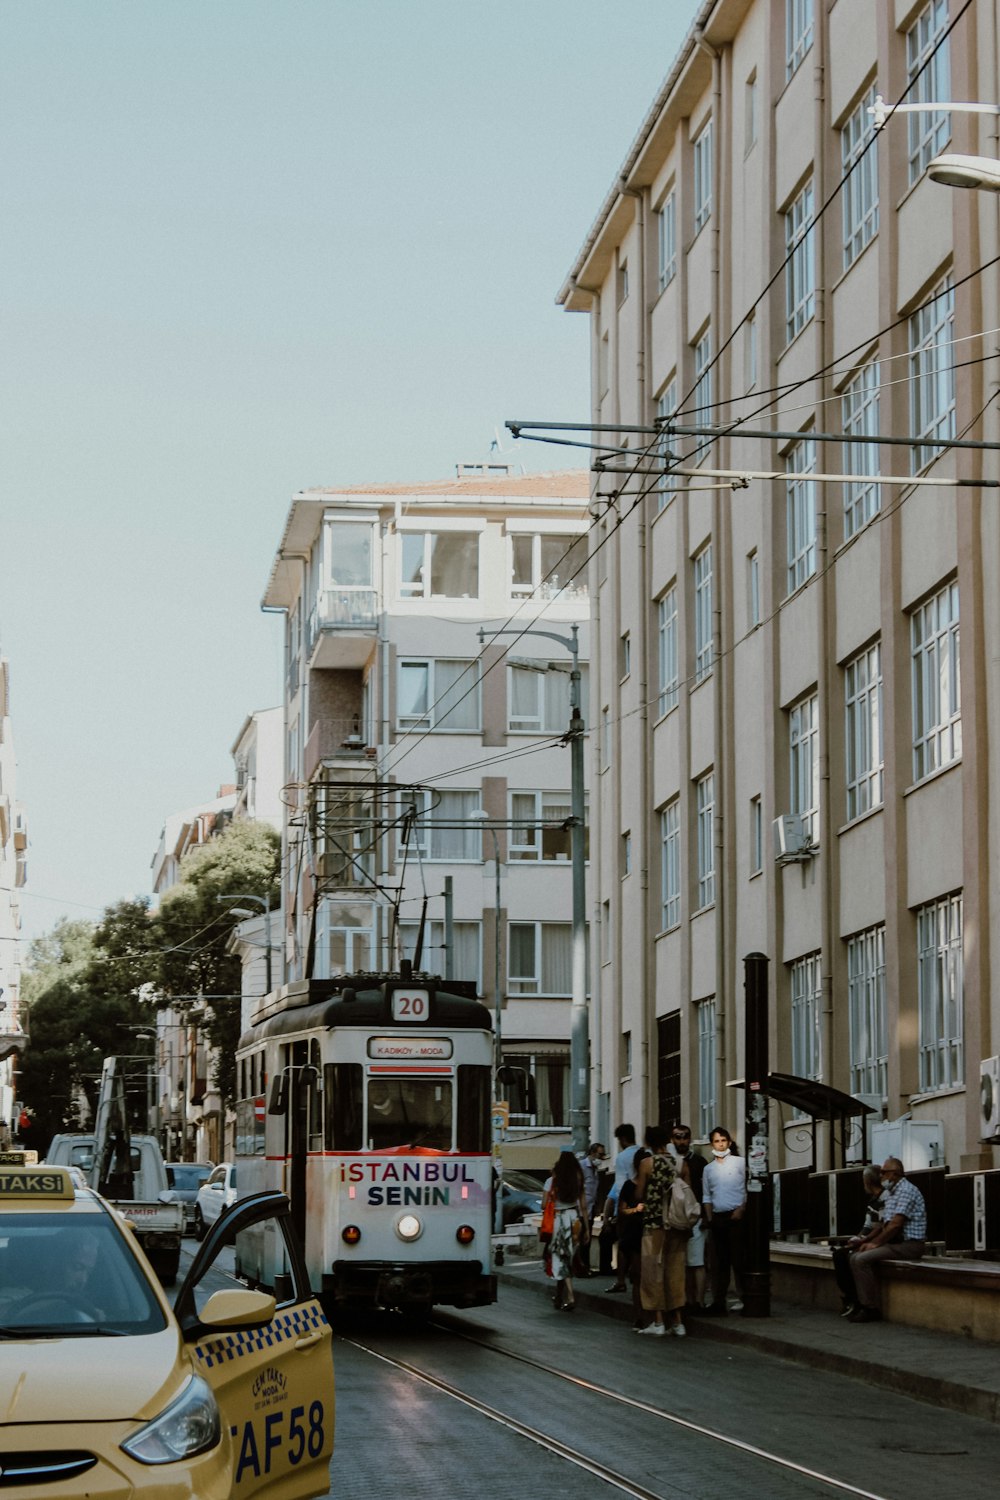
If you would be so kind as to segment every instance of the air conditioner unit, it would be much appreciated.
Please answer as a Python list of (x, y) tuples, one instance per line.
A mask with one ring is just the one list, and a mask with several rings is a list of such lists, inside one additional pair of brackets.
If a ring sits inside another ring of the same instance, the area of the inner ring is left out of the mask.
[(1000, 1140), (1000, 1057), (995, 1056), (981, 1060), (980, 1068), (980, 1138), (984, 1141), (993, 1141)]
[(776, 861), (781, 862), (800, 860), (810, 857), (810, 842), (802, 819), (798, 815), (788, 814), (775, 819), (773, 825), (774, 853)]

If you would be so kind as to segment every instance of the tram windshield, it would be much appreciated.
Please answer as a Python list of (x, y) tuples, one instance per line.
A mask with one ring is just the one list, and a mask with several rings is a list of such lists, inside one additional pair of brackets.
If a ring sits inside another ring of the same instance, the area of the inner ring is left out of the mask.
[(446, 1151), (451, 1150), (453, 1142), (452, 1115), (452, 1080), (435, 1077), (379, 1077), (369, 1079), (367, 1093), (367, 1146), (369, 1150), (385, 1150), (403, 1147), (418, 1147)]

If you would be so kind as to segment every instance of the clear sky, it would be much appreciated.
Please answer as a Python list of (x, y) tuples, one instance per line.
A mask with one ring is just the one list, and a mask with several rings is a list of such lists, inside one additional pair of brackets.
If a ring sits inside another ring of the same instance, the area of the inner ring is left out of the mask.
[[(247, 713), (281, 701), (281, 627), (259, 604), (291, 496), (307, 485), (445, 478), (459, 461), (481, 460), (507, 417), (584, 421), (589, 413), (587, 319), (558, 310), (553, 301), (696, 11), (695, 0), (116, 0), (5, 0), (0, 10), (0, 307), (0, 649), (10, 660), (19, 795), (30, 819), (29, 882), (22, 905), (26, 936), (46, 931), (62, 916), (97, 917), (106, 904), (150, 889), (150, 865), (166, 815), (209, 799), (233, 775), (230, 748)], [(559, 450), (521, 443), (515, 456), (530, 469), (560, 467)]]

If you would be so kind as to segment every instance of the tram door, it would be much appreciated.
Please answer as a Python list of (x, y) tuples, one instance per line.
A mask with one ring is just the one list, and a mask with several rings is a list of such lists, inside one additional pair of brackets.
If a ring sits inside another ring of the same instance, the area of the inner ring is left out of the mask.
[(301, 1245), (306, 1243), (306, 1170), (308, 1143), (310, 1096), (312, 1092), (312, 1075), (308, 1065), (308, 1045), (306, 1041), (296, 1041), (291, 1048), (289, 1075), (289, 1105), (287, 1117), (287, 1149), (289, 1157), (288, 1190), (293, 1223)]

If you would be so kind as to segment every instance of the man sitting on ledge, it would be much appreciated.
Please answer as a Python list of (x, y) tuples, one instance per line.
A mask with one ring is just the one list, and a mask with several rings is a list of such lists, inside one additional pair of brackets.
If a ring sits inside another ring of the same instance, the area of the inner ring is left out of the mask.
[(860, 1248), (851, 1255), (850, 1264), (858, 1294), (859, 1305), (848, 1321), (862, 1323), (880, 1320), (882, 1315), (878, 1305), (876, 1274), (878, 1262), (889, 1259), (919, 1259), (924, 1255), (927, 1223), (925, 1202), (919, 1190), (905, 1178), (903, 1164), (899, 1159), (889, 1157), (882, 1166), (882, 1185), (884, 1192), (881, 1221), (863, 1238)]

